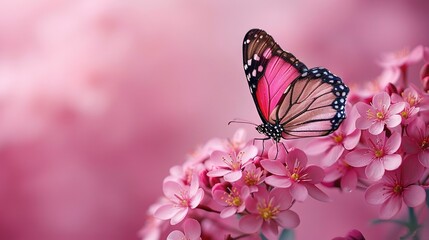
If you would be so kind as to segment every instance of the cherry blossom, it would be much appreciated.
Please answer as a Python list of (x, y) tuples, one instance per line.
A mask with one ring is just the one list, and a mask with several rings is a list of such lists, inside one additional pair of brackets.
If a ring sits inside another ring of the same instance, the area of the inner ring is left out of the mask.
[(184, 222), (183, 226), (184, 232), (178, 231), (180, 230), (175, 230), (170, 233), (167, 238), (167, 240), (200, 240), (201, 238), (201, 227), (198, 221), (194, 219), (188, 219)]
[(375, 181), (381, 179), (385, 172), (385, 170), (395, 170), (400, 166), (402, 159), (401, 155), (396, 153), (399, 148), (401, 144), (401, 135), (395, 131), (388, 139), (385, 134), (381, 134), (376, 136), (370, 134), (366, 134), (366, 144), (355, 150), (347, 154), (345, 158), (346, 163), (354, 167), (365, 167), (365, 173), (368, 178)]
[(172, 226), (180, 222), (185, 218), (187, 214), (190, 209), (195, 209), (199, 204), (203, 198), (204, 192), (199, 186), (198, 177), (194, 176), (193, 177), (190, 185), (183, 185), (182, 183), (173, 181), (165, 181), (163, 185), (163, 190), (165, 195), (169, 200), (169, 202), (161, 206), (154, 212), (154, 216), (159, 218), (165, 220), (171, 219), (170, 222)]
[(404, 137), (404, 148), (408, 153), (413, 154), (412, 158), (413, 157), (417, 158), (420, 163), (425, 167), (429, 167), (429, 134), (428, 127), (423, 120), (417, 119), (411, 123), (407, 128), (408, 136)]
[(229, 184), (218, 184), (213, 187), (213, 198), (216, 202), (225, 207), (220, 213), (220, 218), (226, 218), (231, 216), (237, 213), (242, 213), (245, 208), (245, 200), (250, 196), (250, 189), (246, 186), (242, 186), (240, 189), (236, 186), (232, 186)]
[(328, 201), (329, 197), (314, 185), (323, 181), (324, 175), (323, 169), (317, 166), (307, 166), (307, 157), (303, 151), (299, 149), (294, 149), (286, 156), (286, 160), (282, 162), (278, 160), (261, 160), (261, 166), (273, 175), (266, 177), (265, 182), (269, 185), (281, 188), (289, 188), (292, 196), (298, 201), (304, 201), (309, 194), (314, 198), (323, 201)]
[(300, 220), (298, 214), (289, 209), (292, 205), (292, 197), (287, 189), (274, 188), (272, 191), (268, 192), (266, 188), (261, 186), (258, 192), (256, 192), (252, 197), (247, 199), (246, 204), (246, 208), (249, 213), (241, 218), (239, 222), (239, 226), (242, 231), (246, 233), (254, 233), (260, 231), (266, 236), (278, 236), (278, 227), (287, 228), (294, 228), (299, 225)]
[(380, 218), (390, 218), (397, 214), (402, 205), (403, 200), (408, 207), (415, 207), (423, 203), (426, 196), (425, 190), (417, 184), (417, 182), (423, 174), (424, 168), (411, 159), (405, 159), (404, 163), (401, 168), (391, 172), (387, 172), (380, 182), (378, 182), (368, 188), (365, 194), (365, 198), (369, 204), (381, 205), (380, 212)]
[(363, 130), (368, 129), (370, 133), (375, 135), (379, 134), (383, 131), (385, 124), (389, 129), (398, 126), (401, 122), (401, 117), (399, 114), (405, 107), (405, 102), (400, 102), (393, 104), (391, 104), (390, 96), (385, 92), (380, 93), (375, 95), (372, 99), (371, 105), (361, 102), (356, 104), (357, 109), (360, 115), (356, 122), (356, 127)]
[(208, 172), (207, 175), (210, 177), (223, 177), (226, 181), (230, 182), (234, 182), (238, 180), (242, 177), (242, 171), (246, 165), (251, 163), (250, 160), (254, 158), (257, 154), (258, 150), (255, 146), (249, 146), (241, 150), (237, 155), (235, 152), (229, 153), (224, 152), (220, 151), (215, 151), (211, 154), (210, 161), (211, 165), (212, 164), (215, 169)]

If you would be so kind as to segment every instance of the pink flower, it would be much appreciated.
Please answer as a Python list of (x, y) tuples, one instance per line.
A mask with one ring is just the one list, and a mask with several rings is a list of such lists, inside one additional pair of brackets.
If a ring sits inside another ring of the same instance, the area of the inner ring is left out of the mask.
[(278, 234), (278, 227), (287, 228), (294, 228), (298, 226), (300, 221), (298, 215), (289, 209), (292, 205), (292, 197), (287, 189), (274, 188), (272, 191), (268, 192), (264, 186), (261, 186), (258, 192), (254, 193), (254, 196), (247, 199), (246, 204), (246, 209), (248, 210), (249, 214), (242, 217), (239, 222), (239, 228), (246, 233), (254, 233), (260, 231), (269, 239), (276, 237)]
[(314, 198), (321, 201), (329, 201), (329, 197), (314, 185), (323, 181), (324, 175), (323, 169), (317, 166), (307, 166), (307, 157), (303, 151), (298, 149), (294, 149), (286, 156), (286, 160), (283, 164), (281, 160), (262, 160), (261, 163), (262, 167), (273, 175), (266, 177), (265, 182), (272, 186), (282, 188), (290, 188), (291, 195), (298, 201), (304, 201), (309, 194)]
[(361, 130), (355, 128), (355, 122), (359, 115), (356, 109), (349, 105), (345, 110), (353, 109), (347, 112), (347, 117), (336, 131), (330, 135), (326, 137), (318, 138), (314, 138), (308, 145), (305, 149), (307, 154), (316, 156), (314, 158), (320, 159), (322, 166), (331, 166), (343, 153), (345, 149), (350, 150), (356, 147), (360, 138)]
[(387, 67), (394, 67), (399, 68), (401, 67), (410, 65), (420, 61), (423, 57), (423, 46), (418, 46), (413, 49), (414, 50), (404, 49), (400, 50), (400, 51), (388, 54), (385, 55), (381, 63), (382, 66)]
[(400, 166), (402, 159), (400, 155), (395, 153), (399, 148), (401, 144), (401, 135), (395, 131), (386, 141), (385, 133), (375, 136), (370, 134), (366, 134), (366, 143), (362, 145), (360, 149), (356, 149), (346, 155), (345, 160), (348, 164), (354, 167), (365, 167), (366, 165), (365, 173), (368, 179), (375, 181), (381, 179), (385, 172), (385, 170), (395, 170)]
[(223, 177), (225, 181), (232, 182), (239, 180), (242, 176), (242, 171), (246, 165), (251, 163), (250, 159), (251, 160), (258, 154), (258, 149), (254, 146), (248, 146), (242, 150), (236, 155), (235, 151), (230, 154), (220, 151), (215, 151), (212, 153), (210, 158), (211, 162), (210, 162), (216, 169), (212, 170), (207, 173), (207, 176), (212, 177)]
[(354, 229), (349, 232), (348, 233), (346, 237), (338, 237), (331, 239), (334, 240), (365, 240), (365, 238), (361, 232), (355, 229)]
[(380, 134), (383, 130), (385, 124), (388, 128), (392, 128), (399, 125), (401, 122), (401, 116), (397, 114), (403, 110), (405, 106), (405, 102), (399, 102), (392, 105), (390, 101), (390, 96), (386, 92), (382, 92), (375, 95), (372, 100), (371, 105), (365, 104), (367, 103), (360, 102), (355, 105), (361, 117), (358, 118), (356, 122), (356, 127), (360, 129), (364, 130), (368, 129), (371, 134), (376, 135)]
[(213, 189), (213, 198), (216, 202), (225, 207), (221, 212), (220, 215), (221, 218), (226, 218), (231, 216), (237, 213), (241, 213), (245, 208), (245, 202), (247, 198), (248, 198), (250, 194), (250, 189), (246, 186), (242, 186), (240, 189), (235, 186), (231, 186), (229, 183), (226, 187), (225, 184), (217, 184)]
[(403, 200), (408, 207), (415, 207), (421, 204), (425, 201), (426, 194), (424, 189), (416, 183), (421, 177), (425, 169), (421, 165), (417, 164), (411, 159), (407, 158), (402, 165), (401, 168), (391, 172), (387, 172), (380, 182), (376, 183), (368, 188), (365, 194), (365, 198), (369, 204), (380, 205), (381, 203), (380, 214), (380, 218), (391, 218), (400, 210)]
[(167, 240), (200, 240), (201, 238), (201, 227), (198, 221), (194, 219), (186, 219), (183, 225), (184, 232), (178, 231), (180, 230), (175, 230), (170, 233), (167, 238)]
[(169, 202), (161, 206), (155, 211), (154, 216), (159, 218), (165, 220), (171, 219), (169, 224), (174, 225), (182, 221), (186, 216), (189, 210), (190, 209), (194, 209), (198, 206), (202, 199), (204, 195), (204, 191), (199, 186), (198, 177), (194, 175), (190, 185), (184, 185), (180, 182), (170, 181), (164, 181), (163, 187), (164, 195), (168, 198)]
[(425, 167), (429, 167), (429, 134), (428, 127), (422, 119), (418, 118), (407, 126), (407, 132), (408, 136), (404, 137), (404, 148), (408, 153), (413, 154), (412, 158), (413, 157), (417, 158), (420, 163)]
[(259, 185), (264, 181), (265, 177), (265, 176), (262, 169), (258, 167), (258, 169), (253, 163), (248, 165), (244, 168), (243, 175), (243, 177), (239, 180), (237, 184), (242, 185), (248, 186), (250, 193), (258, 191), (258, 185)]

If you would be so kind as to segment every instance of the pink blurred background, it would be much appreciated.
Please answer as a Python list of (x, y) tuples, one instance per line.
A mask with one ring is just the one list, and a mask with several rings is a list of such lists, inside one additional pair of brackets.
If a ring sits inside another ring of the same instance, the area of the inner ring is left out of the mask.
[[(429, 5), (427, 1), (347, 1), (339, 0), (317, 1), (193, 1), (156, 1), (72, 0), (8, 1), (0, 1), (0, 239), (21, 240), (33, 239), (90, 240), (136, 239), (145, 219), (146, 210), (161, 194), (162, 181), (171, 166), (181, 163), (194, 148), (213, 137), (230, 137), (239, 126), (227, 126), (228, 121), (238, 117), (258, 122), (258, 117), (249, 93), (242, 66), (241, 42), (245, 33), (253, 27), (265, 29), (287, 50), (292, 52), (310, 67), (323, 66), (341, 76), (347, 84), (373, 80), (382, 69), (375, 63), (383, 53), (428, 43)], [(376, 216), (376, 208), (365, 204), (361, 193), (353, 193), (345, 196), (333, 193), (334, 203), (328, 204), (309, 200), (295, 208), (303, 220), (297, 231), (297, 239), (326, 239), (341, 235), (353, 228), (358, 228), (370, 239), (380, 234), (380, 227), (369, 225), (368, 220)], [(255, 130), (248, 128), (250, 136), (255, 136)]]

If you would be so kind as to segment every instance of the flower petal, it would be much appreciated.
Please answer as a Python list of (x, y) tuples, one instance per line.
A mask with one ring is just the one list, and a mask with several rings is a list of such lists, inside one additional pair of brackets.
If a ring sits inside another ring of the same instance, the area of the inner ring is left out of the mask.
[(346, 192), (350, 192), (356, 189), (358, 179), (356, 171), (352, 170), (348, 170), (341, 179), (341, 182), (340, 182), (342, 190)]
[(393, 114), (397, 114), (401, 112), (405, 107), (406, 106), (405, 102), (397, 102), (399, 103), (392, 104), (389, 109), (389, 113), (393, 115)]
[(373, 160), (365, 169), (365, 173), (369, 180), (376, 181), (381, 179), (385, 172), (385, 169), (382, 162), (379, 160)]
[(286, 176), (286, 169), (284, 165), (279, 161), (275, 160), (262, 160), (260, 163), (263, 168), (269, 172), (276, 175), (282, 176)]
[(282, 188), (286, 188), (290, 187), (292, 183), (290, 179), (289, 178), (285, 176), (280, 176), (272, 175), (265, 178), (265, 183), (272, 186)]
[(315, 199), (321, 201), (325, 202), (329, 202), (331, 201), (330, 197), (316, 186), (313, 184), (306, 183), (304, 184), (307, 189), (309, 195)]
[(194, 196), (192, 196), (190, 203), (190, 208), (193, 209), (197, 207), (203, 198), (204, 196), (204, 190), (200, 188), (199, 188)]
[(325, 151), (325, 153), (322, 159), (321, 164), (324, 166), (330, 166), (336, 162), (342, 154), (344, 151), (344, 147), (341, 145), (334, 145), (336, 146), (332, 146), (328, 151)]
[(307, 179), (309, 179), (308, 183), (310, 183), (314, 184), (322, 182), (325, 175), (325, 174), (324, 170), (321, 167), (313, 165), (312, 166), (308, 166), (305, 170), (305, 174), (307, 174)]
[(227, 169), (214, 169), (216, 170), (212, 170), (207, 173), (207, 176), (210, 177), (221, 177), (231, 172), (231, 170)]
[(421, 204), (425, 201), (426, 197), (426, 193), (424, 189), (420, 186), (415, 185), (411, 185), (404, 190), (403, 197), (405, 204), (409, 207), (415, 207)]
[(230, 166), (226, 163), (231, 163), (232, 161), (232, 156), (222, 151), (214, 151), (210, 156), (210, 162), (214, 164), (214, 166), (219, 167), (228, 167)]
[(401, 164), (402, 160), (401, 156), (398, 154), (390, 154), (392, 155), (387, 155), (382, 158), (384, 168), (386, 169), (384, 170), (394, 170), (398, 168)]
[(385, 203), (383, 203), (380, 209), (380, 217), (384, 219), (389, 219), (391, 218), (398, 213), (400, 209), (402, 204), (402, 200), (401, 198), (396, 196), (392, 196), (392, 197), (388, 199)]
[(277, 216), (276, 220), (275, 220), (281, 227), (289, 229), (294, 228), (298, 226), (300, 222), (300, 218), (299, 218), (298, 214), (293, 211), (289, 210), (284, 210), (286, 211), (281, 211)]
[(184, 227), (183, 225), (185, 236), (187, 237), (186, 239), (192, 240), (196, 240), (200, 238), (201, 234), (201, 227), (198, 221), (194, 219), (190, 218), (191, 219), (187, 219), (184, 223)]
[(175, 225), (181, 222), (186, 216), (188, 212), (189, 208), (180, 208), (176, 215), (171, 218), (170, 223), (171, 225)]
[(418, 153), (418, 157), (419, 161), (424, 167), (429, 168), (429, 151), (427, 150), (425, 150)]
[(228, 182), (234, 182), (239, 180), (242, 176), (242, 171), (240, 170), (236, 170), (238, 171), (232, 171), (224, 175), (224, 180)]
[(361, 130), (357, 129), (356, 130), (351, 133), (352, 134), (347, 135), (343, 143), (345, 149), (350, 150), (356, 147), (359, 142), (361, 134)]
[(366, 190), (365, 194), (365, 198), (368, 203), (375, 205), (379, 205), (383, 203), (388, 199), (388, 195), (384, 192), (385, 187), (384, 183), (377, 183), (373, 185), (372, 185)]
[(257, 155), (258, 151), (257, 147), (256, 147), (252, 145), (250, 146), (249, 146), (240, 151), (238, 155), (237, 156), (238, 159), (242, 161), (240, 162), (243, 164), (247, 162), (251, 159), (252, 159)]
[(362, 167), (366, 166), (371, 163), (371, 158), (368, 153), (368, 150), (360, 149), (358, 149), (349, 153), (345, 156), (345, 162), (350, 165), (354, 167)]
[(303, 202), (308, 196), (308, 192), (307, 188), (303, 185), (302, 184), (294, 183), (290, 188), (290, 192), (293, 198), (300, 202)]
[(279, 206), (279, 210), (285, 210), (291, 207), (292, 201), (293, 200), (291, 195), (289, 191), (287, 189), (279, 188), (274, 188), (270, 193), (270, 195), (272, 198), (274, 202), (273, 204), (278, 204)]
[(237, 212), (237, 208), (233, 207), (228, 207), (224, 208), (221, 212), (220, 215), (221, 218), (227, 218), (233, 215)]
[(403, 118), (399, 115), (393, 115), (389, 117), (386, 121), (386, 125), (388, 128), (392, 128), (397, 126), (401, 123), (402, 119)]
[(159, 208), (155, 210), (154, 215), (155, 217), (160, 219), (162, 220), (166, 220), (170, 219), (175, 215), (177, 214), (180, 209), (181, 208), (174, 207), (174, 205), (172, 204), (166, 204), (159, 207)]
[(383, 131), (384, 127), (384, 122), (382, 121), (377, 121), (375, 122), (370, 126), (368, 130), (371, 134), (376, 135), (380, 134)]
[(185, 235), (180, 231), (179, 230), (175, 230), (173, 231), (167, 236), (167, 240), (179, 240), (186, 239)]
[(296, 148), (289, 152), (289, 153), (287, 156), (286, 163), (288, 166), (293, 168), (297, 164), (301, 167), (305, 167), (307, 164), (308, 159), (307, 158), (306, 154), (301, 150), (297, 148)]
[(395, 132), (394, 132), (387, 140), (385, 144), (385, 149), (387, 154), (391, 154), (396, 152), (399, 148), (401, 144), (401, 136), (399, 133)]
[(372, 101), (373, 106), (377, 109), (381, 109), (386, 108), (386, 109), (390, 107), (390, 96), (385, 92), (381, 92), (379, 93), (374, 95)]
[(180, 194), (181, 189), (183, 189), (183, 185), (178, 183), (178, 182), (173, 181), (169, 180), (170, 181), (165, 181), (163, 184), (163, 192), (166, 197), (170, 199), (173, 198), (175, 198), (175, 195)]
[(241, 218), (239, 222), (239, 229), (246, 233), (254, 233), (259, 231), (261, 227), (263, 222), (262, 218), (259, 217), (255, 214), (249, 214), (251, 215), (246, 215)]

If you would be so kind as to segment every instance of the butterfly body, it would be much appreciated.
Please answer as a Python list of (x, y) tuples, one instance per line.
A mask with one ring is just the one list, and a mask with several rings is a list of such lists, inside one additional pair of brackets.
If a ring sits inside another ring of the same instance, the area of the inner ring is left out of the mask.
[(261, 125), (257, 126), (257, 131), (278, 142), (282, 139), (289, 139), (307, 137), (314, 137), (326, 135), (336, 130), (345, 117), (345, 102), (349, 90), (342, 80), (324, 68), (315, 68), (309, 69), (292, 54), (282, 50), (272, 37), (262, 30), (253, 29), (246, 34), (243, 44), (243, 64), (250, 91), (262, 121)]

